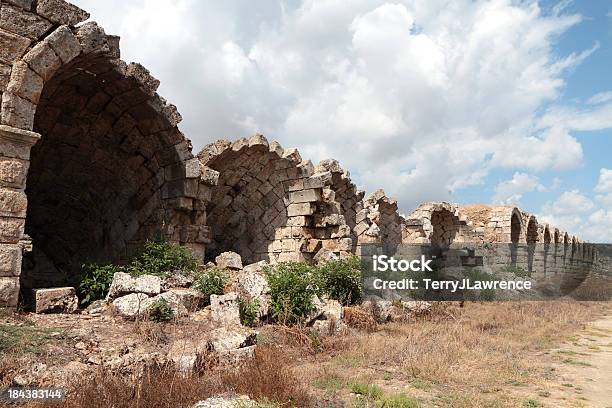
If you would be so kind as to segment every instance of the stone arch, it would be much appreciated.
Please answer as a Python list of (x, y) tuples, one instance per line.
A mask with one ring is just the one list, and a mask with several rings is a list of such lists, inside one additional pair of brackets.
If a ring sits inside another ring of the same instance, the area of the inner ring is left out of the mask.
[(212, 240), (207, 251), (207, 259), (213, 259), (222, 252), (233, 251), (239, 253), (247, 263), (263, 260), (273, 262), (289, 260), (308, 260), (323, 248), (336, 252), (351, 250), (351, 241), (342, 216), (332, 211), (334, 198), (322, 192), (331, 179), (330, 173), (315, 173), (314, 167), (310, 161), (303, 161), (297, 149), (284, 149), (276, 142), (269, 143), (262, 135), (256, 135), (248, 139), (240, 139), (232, 143), (221, 139), (207, 146), (197, 155), (201, 163), (206, 169), (202, 172), (213, 172), (217, 181), (216, 186), (212, 188), (211, 199), (207, 207), (207, 225), (211, 228)]
[(445, 248), (449, 247), (454, 241), (463, 241), (470, 237), (467, 219), (460, 213), (458, 207), (444, 202), (439, 203), (427, 203), (422, 205), (407, 217), (407, 224), (412, 220), (421, 220), (423, 232), (428, 243)]
[(558, 228), (554, 228), (553, 239), (554, 244), (556, 245), (560, 243), (560, 236)]
[(538, 226), (537, 219), (533, 216), (529, 216), (527, 223), (526, 236), (525, 236), (527, 244), (534, 244), (538, 242)]
[[(8, 245), (12, 251), (20, 240), (24, 246), (24, 229), (32, 239), (34, 257), (26, 260), (21, 282), (25, 288), (53, 284), (57, 270), (68, 271), (83, 260), (118, 261), (146, 239), (161, 238), (188, 245), (202, 255), (207, 237), (204, 229), (190, 225), (203, 216), (193, 202), (198, 196), (199, 166), (191, 153), (191, 144), (176, 127), (181, 118), (175, 108), (155, 93), (159, 82), (140, 64), (127, 64), (120, 60), (119, 38), (107, 35), (94, 21), (74, 27), (88, 17), (87, 13), (64, 1), (40, 0), (32, 10), (2, 5), (4, 18), (7, 6), (9, 24), (0, 34), (13, 40), (1, 54), (2, 59), (10, 64), (10, 76), (2, 95), (0, 138), (2, 142), (0, 153), (2, 164), (14, 169), (12, 180), (2, 180), (1, 195), (12, 200), (0, 200), (2, 216), (16, 226), (10, 240), (3, 240), (3, 249)], [(10, 278), (2, 278), (1, 287), (10, 279), (16, 290), (21, 269), (20, 259), (12, 261)], [(15, 306), (15, 294), (8, 299), (1, 299), (0, 303)], [(37, 27), (46, 27), (37, 36), (32, 32)]]
[(510, 242), (513, 244), (518, 244), (521, 239), (522, 229), (522, 225), (521, 216), (518, 210), (514, 209), (511, 216), (511, 227)]

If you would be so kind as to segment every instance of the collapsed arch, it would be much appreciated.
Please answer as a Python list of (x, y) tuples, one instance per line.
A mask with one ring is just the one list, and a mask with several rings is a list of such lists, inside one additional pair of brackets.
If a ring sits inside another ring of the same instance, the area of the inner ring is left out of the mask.
[(239, 253), (246, 262), (296, 260), (308, 259), (323, 248), (335, 252), (351, 250), (351, 241), (343, 218), (337, 213), (333, 195), (323, 194), (332, 177), (329, 173), (315, 173), (311, 161), (303, 161), (296, 149), (284, 149), (276, 142), (269, 143), (262, 135), (256, 135), (249, 139), (241, 139), (232, 143), (221, 140), (206, 146), (198, 155), (201, 164), (217, 174), (218, 182), (212, 190), (212, 197), (207, 206), (207, 225), (212, 229), (212, 241), (207, 251), (207, 258), (213, 259), (222, 252), (231, 251)]

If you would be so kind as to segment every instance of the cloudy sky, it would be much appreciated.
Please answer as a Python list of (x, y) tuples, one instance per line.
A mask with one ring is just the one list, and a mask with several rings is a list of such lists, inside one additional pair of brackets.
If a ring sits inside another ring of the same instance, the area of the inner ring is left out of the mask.
[(444, 200), (453, 202), (514, 203), (591, 241), (612, 242), (612, 1), (408, 0), (287, 0), (277, 1), (227, 0), (74, 0), (110, 33), (120, 35), (123, 60), (140, 62), (162, 81), (159, 93), (177, 105), (184, 118), (181, 127), (197, 149), (218, 138), (234, 139), (259, 132), (287, 147), (298, 147), (303, 156), (316, 162), (327, 157), (337, 158), (360, 187), (370, 192), (381, 187), (398, 200), (404, 213), (426, 200)]

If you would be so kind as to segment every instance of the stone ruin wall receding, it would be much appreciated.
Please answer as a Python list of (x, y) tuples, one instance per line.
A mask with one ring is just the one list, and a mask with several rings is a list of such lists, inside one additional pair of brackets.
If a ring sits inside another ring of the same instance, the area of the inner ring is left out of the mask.
[(24, 290), (58, 284), (62, 275), (82, 261), (122, 261), (145, 240), (161, 238), (187, 246), (203, 261), (226, 251), (237, 251), (246, 262), (312, 261), (333, 255), (367, 255), (382, 248), (391, 250), (405, 244), (453, 249), (470, 244), (496, 243), (508, 246), (507, 253), (494, 255), (501, 261), (546, 274), (557, 266), (579, 270), (586, 264), (592, 264), (598, 253), (590, 246), (553, 226), (538, 223), (535, 217), (513, 206), (460, 206), (443, 202), (425, 203), (408, 215), (400, 215), (397, 202), (379, 189), (366, 198), (335, 159), (324, 160), (315, 166), (295, 149), (286, 149), (260, 135), (233, 141), (219, 140), (204, 147), (195, 158), (189, 141), (177, 128), (182, 116), (156, 92), (159, 82), (141, 65), (120, 60), (119, 38), (105, 33), (84, 11), (62, 0), (0, 0), (0, 90), (3, 96), (0, 114), (0, 307), (17, 305), (20, 284)]

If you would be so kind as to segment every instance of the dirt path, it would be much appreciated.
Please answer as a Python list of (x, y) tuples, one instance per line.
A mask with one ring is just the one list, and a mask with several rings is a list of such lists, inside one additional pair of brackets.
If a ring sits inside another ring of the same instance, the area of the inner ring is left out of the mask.
[(603, 408), (612, 408), (612, 313), (607, 316), (591, 323), (574, 337), (571, 342), (558, 349), (553, 351), (553, 355), (558, 362), (554, 365), (554, 369), (557, 373), (555, 384), (550, 384), (548, 403), (555, 401), (556, 406), (569, 406)]

